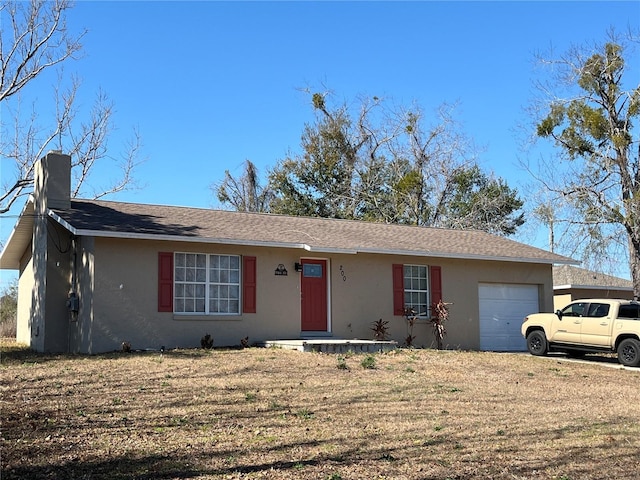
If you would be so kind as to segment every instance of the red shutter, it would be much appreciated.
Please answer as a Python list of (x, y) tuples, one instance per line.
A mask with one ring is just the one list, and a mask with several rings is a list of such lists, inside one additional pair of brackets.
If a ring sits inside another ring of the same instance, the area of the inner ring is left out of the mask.
[(256, 294), (257, 290), (256, 285), (256, 257), (250, 256), (243, 256), (243, 313), (256, 313)]
[(404, 266), (401, 264), (392, 264), (393, 272), (393, 307), (394, 315), (404, 315), (404, 311), (405, 307), (404, 302)]
[(439, 303), (442, 298), (442, 291), (441, 270), (441, 266), (430, 266), (430, 282), (431, 306), (433, 312), (433, 307)]
[(159, 261), (158, 266), (158, 312), (173, 312), (173, 252), (159, 252), (158, 257)]

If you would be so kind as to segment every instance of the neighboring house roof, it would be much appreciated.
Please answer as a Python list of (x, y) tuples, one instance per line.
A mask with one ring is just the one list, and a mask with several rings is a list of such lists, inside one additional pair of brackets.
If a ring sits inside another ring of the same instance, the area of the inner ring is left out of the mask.
[(600, 273), (570, 265), (561, 265), (553, 267), (553, 278), (554, 290), (569, 289), (602, 289), (633, 290), (633, 285), (632, 281), (621, 278)]
[[(101, 237), (147, 239), (289, 248), (298, 248), (309, 252), (324, 253), (369, 253), (542, 263), (577, 263), (572, 259), (502, 237), (479, 231), (430, 228), (338, 219), (301, 217), (143, 204), (74, 199), (69, 210), (50, 210), (49, 216), (74, 234)], [(27, 205), (0, 258), (0, 268), (18, 268), (19, 260), (30, 240), (33, 226), (33, 206)]]

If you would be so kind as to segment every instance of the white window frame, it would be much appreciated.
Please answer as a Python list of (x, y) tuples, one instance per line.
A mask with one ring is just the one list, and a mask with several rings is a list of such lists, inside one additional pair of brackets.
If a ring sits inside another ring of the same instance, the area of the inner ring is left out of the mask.
[[(431, 310), (430, 299), (431, 294), (430, 290), (429, 265), (409, 264), (403, 264), (404, 305), (409, 308), (413, 308), (417, 305), (424, 305), (424, 310), (419, 308), (416, 311), (418, 318), (425, 319), (429, 318)], [(424, 280), (426, 284), (424, 289), (420, 288), (419, 284), (423, 277), (419, 276), (413, 276), (413, 273), (407, 278), (407, 269), (413, 269), (415, 268), (424, 269)], [(424, 293), (424, 303), (420, 302), (407, 301), (408, 296), (420, 295)]]
[[(180, 315), (239, 316), (242, 312), (242, 260), (240, 255), (190, 252), (174, 252), (173, 293), (174, 314)], [(237, 309), (233, 311), (221, 311), (211, 308), (212, 301), (226, 301), (229, 308), (237, 301)], [(215, 288), (226, 289), (227, 293), (225, 297), (212, 298), (212, 293)], [(227, 259), (227, 266), (215, 268), (214, 264), (219, 262), (223, 259)], [(186, 265), (188, 256), (195, 256), (194, 265)], [(194, 302), (193, 310), (187, 310), (186, 302)], [(198, 265), (198, 256), (204, 257), (204, 264)], [(185, 265), (178, 261), (178, 256), (184, 256)], [(231, 288), (236, 289), (237, 294), (232, 293)], [(191, 294), (187, 297), (187, 290), (191, 290)], [(204, 308), (199, 309), (202, 301)], [(178, 269), (184, 269), (180, 274)], [(213, 278), (217, 274), (218, 278)], [(219, 278), (224, 275), (224, 279)]]

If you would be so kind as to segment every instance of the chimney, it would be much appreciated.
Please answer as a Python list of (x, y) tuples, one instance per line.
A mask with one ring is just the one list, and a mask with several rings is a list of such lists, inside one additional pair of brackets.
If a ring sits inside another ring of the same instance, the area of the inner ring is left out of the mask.
[(50, 151), (41, 159), (35, 164), (34, 183), (34, 195), (37, 209), (39, 213), (43, 213), (48, 209), (70, 209), (71, 173), (71, 157), (58, 151)]

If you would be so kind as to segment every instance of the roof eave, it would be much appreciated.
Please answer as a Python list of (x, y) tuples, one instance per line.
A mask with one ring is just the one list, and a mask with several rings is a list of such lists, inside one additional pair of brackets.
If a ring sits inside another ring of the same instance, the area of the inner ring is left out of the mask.
[(446, 252), (421, 251), (413, 250), (378, 249), (365, 248), (361, 249), (355, 249), (315, 246), (304, 243), (261, 241), (209, 237), (145, 234), (126, 232), (111, 232), (100, 230), (76, 230), (57, 215), (51, 215), (75, 235), (108, 238), (181, 242), (248, 246), (272, 248), (278, 248), (299, 249), (314, 253), (335, 254), (345, 254), (352, 255), (361, 253), (382, 254), (397, 256), (429, 257), (438, 258), (451, 258), (469, 260), (498, 261), (505, 261), (521, 263), (556, 264), (580, 264), (576, 260), (552, 257), (546, 258), (522, 257), (493, 256), (466, 254), (457, 254)]
[(74, 227), (52, 210), (49, 210), (48, 213), (49, 217), (50, 217), (57, 222), (71, 233), (74, 235), (77, 235), (77, 231)]
[(580, 263), (570, 258), (558, 257), (548, 258), (526, 257), (518, 257), (466, 254), (460, 254), (448, 252), (419, 251), (409, 250), (387, 250), (365, 249), (359, 249), (357, 253), (370, 253), (381, 254), (414, 256), (440, 258), (448, 258), (468, 260), (497, 261), (505, 261), (521, 263), (558, 264), (578, 264)]
[(589, 285), (569, 284), (560, 285), (554, 286), (554, 290), (576, 289), (595, 290), (603, 290), (607, 289), (612, 290), (629, 291), (633, 291), (633, 287), (619, 286), (597, 285)]
[(107, 238), (166, 241), (192, 243), (201, 243), (248, 246), (283, 248), (300, 249), (312, 252), (325, 253), (339, 253), (354, 254), (358, 252), (349, 249), (327, 248), (326, 249), (313, 247), (304, 243), (282, 242), (258, 241), (252, 241), (239, 239), (219, 238), (210, 237), (165, 235), (155, 234), (143, 234), (127, 232), (112, 232), (97, 230), (74, 230), (73, 233), (79, 236), (89, 236)]
[(20, 266), (20, 260), (29, 244), (32, 240), (32, 236), (34, 219), (34, 201), (33, 194), (29, 196), (23, 207), (2, 251), (0, 253), (0, 269), (7, 270), (19, 270)]

